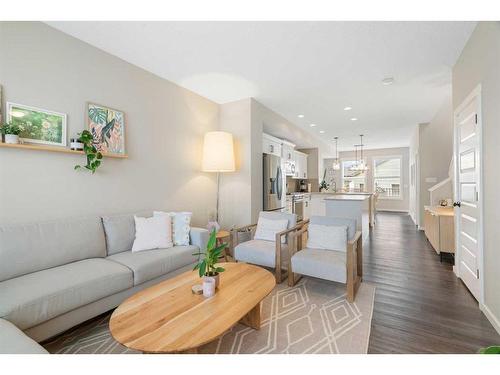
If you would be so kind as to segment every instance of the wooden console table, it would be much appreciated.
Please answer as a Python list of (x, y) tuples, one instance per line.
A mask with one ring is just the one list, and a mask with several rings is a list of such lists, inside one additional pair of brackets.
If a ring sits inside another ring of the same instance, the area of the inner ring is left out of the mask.
[(430, 206), (426, 206), (425, 209), (424, 222), (425, 234), (434, 249), (440, 256), (442, 261), (442, 253), (455, 253), (454, 219), (454, 210), (452, 207)]

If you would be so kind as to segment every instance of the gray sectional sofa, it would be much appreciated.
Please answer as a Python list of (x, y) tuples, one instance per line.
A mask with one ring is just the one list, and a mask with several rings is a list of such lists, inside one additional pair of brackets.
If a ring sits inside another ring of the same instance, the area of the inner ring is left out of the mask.
[[(132, 253), (131, 249), (135, 236), (135, 226), (133, 214), (104, 217), (87, 217), (24, 225), (0, 225), (0, 353), (45, 353), (45, 349), (36, 343), (45, 340), (89, 319), (112, 309), (137, 291), (191, 269), (196, 260), (192, 253), (199, 248), (205, 248), (209, 233), (205, 228), (191, 228), (189, 246), (175, 246), (171, 248), (136, 252)], [(140, 212), (140, 216), (150, 216), (151, 213)]]

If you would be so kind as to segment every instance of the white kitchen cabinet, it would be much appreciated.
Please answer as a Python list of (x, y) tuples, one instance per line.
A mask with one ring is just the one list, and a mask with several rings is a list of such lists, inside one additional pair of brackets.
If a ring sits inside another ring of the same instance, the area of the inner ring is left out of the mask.
[(282, 156), (282, 148), (281, 143), (283, 142), (279, 139), (264, 133), (262, 140), (263, 138), (262, 152), (266, 154), (271, 154), (280, 157)]
[(288, 162), (294, 162), (294, 145), (290, 143), (286, 142), (283, 141), (281, 151), (281, 156), (283, 161)]
[(309, 206), (309, 212), (310, 216), (326, 216), (326, 208), (325, 199), (324, 201), (325, 196), (323, 195), (316, 194), (312, 194)]
[(298, 179), (306, 179), (308, 178), (307, 165), (307, 154), (300, 152), (296, 151), (294, 152), (295, 162), (295, 173), (293, 177), (293, 178)]
[(286, 176), (294, 177), (295, 171), (295, 158), (294, 151), (295, 145), (286, 141), (282, 141), (282, 145), (281, 152), (282, 163), (284, 167), (284, 171)]
[(318, 179), (322, 178), (323, 174), (323, 170), (322, 159), (319, 152), (318, 148), (310, 148), (304, 149), (297, 150), (304, 153), (307, 155), (307, 179)]

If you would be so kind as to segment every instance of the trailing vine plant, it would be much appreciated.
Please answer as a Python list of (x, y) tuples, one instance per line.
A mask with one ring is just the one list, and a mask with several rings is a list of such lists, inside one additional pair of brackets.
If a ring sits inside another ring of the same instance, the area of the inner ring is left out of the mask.
[(77, 165), (73, 168), (76, 170), (81, 169), (85, 169), (92, 172), (93, 175), (100, 165), (101, 165), (102, 155), (96, 148), (93, 143), (93, 136), (88, 130), (84, 130), (79, 136), (79, 140), (83, 145), (83, 150), (86, 156), (86, 160), (87, 162), (85, 166)]

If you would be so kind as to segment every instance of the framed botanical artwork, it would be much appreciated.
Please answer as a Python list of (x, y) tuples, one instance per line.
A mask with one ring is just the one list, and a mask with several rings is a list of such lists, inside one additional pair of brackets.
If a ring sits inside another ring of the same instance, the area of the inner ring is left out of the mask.
[(92, 103), (87, 103), (87, 119), (88, 129), (94, 137), (94, 145), (97, 149), (100, 152), (108, 154), (125, 154), (125, 114), (121, 111)]
[(6, 111), (7, 122), (21, 126), (23, 129), (19, 136), (24, 142), (31, 143), (43, 144), (61, 146), (66, 146), (67, 120), (66, 114), (25, 105), (7, 102)]

